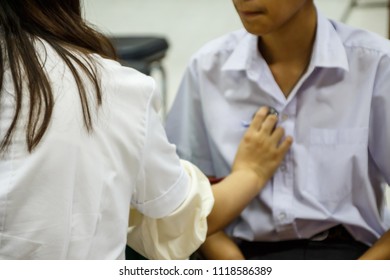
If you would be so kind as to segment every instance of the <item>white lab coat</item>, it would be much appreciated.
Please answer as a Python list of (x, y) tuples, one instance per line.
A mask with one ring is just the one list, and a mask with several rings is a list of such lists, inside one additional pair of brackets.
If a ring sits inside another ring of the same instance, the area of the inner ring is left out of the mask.
[[(136, 235), (138, 227), (132, 226), (129, 232), (129, 244), (143, 244), (138, 250), (149, 258), (187, 258), (203, 241), (207, 230), (206, 218), (211, 210), (213, 200), (207, 179), (190, 164), (184, 162), (185, 169), (176, 154), (175, 146), (168, 143), (165, 133), (158, 116), (159, 99), (152, 79), (134, 70), (96, 55), (92, 55), (99, 73), (103, 96), (102, 106), (96, 110), (94, 104), (94, 90), (84, 76), (90, 98), (94, 130), (89, 134), (84, 127), (77, 85), (70, 71), (59, 57), (46, 43), (38, 42), (37, 49), (52, 84), (55, 104), (51, 122), (42, 140), (32, 153), (28, 153), (25, 143), (24, 122), (28, 113), (26, 109), (27, 103), (23, 104), (23, 112), (18, 127), (8, 151), (0, 157), (0, 259), (123, 259), (128, 231), (128, 217), (130, 205), (138, 212), (137, 224), (142, 227), (143, 236)], [(10, 71), (6, 71), (3, 82), (0, 116), (0, 134), (1, 140), (10, 123), (14, 107), (14, 91)], [(181, 208), (184, 212), (198, 209), (197, 214), (178, 219), (172, 218)], [(157, 219), (163, 222), (165, 217), (169, 217), (169, 228), (164, 228), (160, 223), (158, 227), (144, 227)], [(153, 238), (166, 241), (155, 248)], [(195, 183), (199, 180), (202, 190), (200, 194)], [(180, 245), (180, 249), (170, 245), (172, 240)], [(187, 230), (185, 237), (177, 227)], [(185, 238), (191, 242), (179, 242), (179, 238)], [(153, 247), (153, 253), (148, 250), (147, 246)]]

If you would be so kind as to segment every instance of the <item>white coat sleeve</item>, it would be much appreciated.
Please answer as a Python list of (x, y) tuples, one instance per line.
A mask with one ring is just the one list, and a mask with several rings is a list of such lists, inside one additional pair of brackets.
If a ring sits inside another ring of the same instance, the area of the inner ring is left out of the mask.
[(201, 245), (205, 238), (207, 230), (207, 223), (206, 219), (213, 206), (213, 198), (210, 185), (207, 178), (201, 173), (199, 169), (189, 163), (181, 161), (177, 155), (175, 145), (169, 143), (157, 112), (160, 103), (155, 90), (148, 103), (145, 120), (145, 144), (142, 152), (141, 167), (135, 183), (135, 191), (132, 197), (131, 221), (128, 234), (128, 245), (149, 259), (185, 259)]
[(204, 242), (207, 231), (207, 217), (211, 211), (214, 201), (209, 182), (200, 170), (190, 163), (185, 161), (181, 161), (182, 165), (185, 169), (190, 178), (189, 182), (190, 186), (190, 191), (185, 200), (174, 212), (167, 216), (159, 219), (151, 218), (144, 215), (134, 209), (130, 213), (130, 223), (128, 237), (128, 245), (136, 251), (149, 259), (167, 260), (171, 259), (173, 260), (186, 259)]

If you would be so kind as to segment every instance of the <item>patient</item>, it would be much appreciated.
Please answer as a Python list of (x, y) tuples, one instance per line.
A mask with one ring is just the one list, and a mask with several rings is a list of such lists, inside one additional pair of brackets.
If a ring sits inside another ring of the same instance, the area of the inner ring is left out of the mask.
[(316, 7), (313, 0), (232, 0), (244, 28), (211, 41), (194, 54), (186, 71), (166, 123), (168, 139), (175, 144), (181, 157), (192, 162), (211, 178), (222, 178), (230, 174), (235, 153), (252, 115), (262, 105), (274, 107), (279, 113), (278, 126), (294, 137), (294, 144), (273, 176), (234, 222), (224, 229), (230, 240), (221, 232), (208, 238), (200, 251), (208, 259), (390, 259), (390, 213), (385, 202), (385, 183), (390, 183), (390, 110), (390, 45), (388, 40), (366, 31), (357, 29), (326, 18)]

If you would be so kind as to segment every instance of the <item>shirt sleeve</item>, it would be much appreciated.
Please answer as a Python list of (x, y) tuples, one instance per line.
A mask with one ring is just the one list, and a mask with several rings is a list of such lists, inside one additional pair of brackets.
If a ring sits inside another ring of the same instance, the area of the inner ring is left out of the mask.
[(390, 90), (390, 55), (385, 55), (380, 62), (377, 71), (377, 76), (374, 87), (374, 94), (371, 106), (370, 128), (369, 143), (369, 150), (372, 157), (380, 172), (384, 177), (387, 183), (390, 184), (390, 149), (389, 145), (390, 141)]
[(135, 184), (135, 191), (132, 197), (132, 206), (137, 209), (140, 213), (153, 218), (159, 218), (164, 217), (172, 213), (185, 199), (189, 191), (189, 178), (181, 164), (174, 145), (169, 143), (160, 118), (157, 112), (160, 104), (158, 94), (154, 88), (149, 100), (145, 120), (145, 132), (144, 143), (140, 165), (141, 166)]
[(202, 172), (209, 176), (214, 176), (215, 172), (212, 163), (211, 152), (207, 130), (204, 122), (202, 101), (200, 97), (199, 86), (200, 82), (197, 74), (196, 61), (197, 60), (193, 59), (186, 71), (180, 85), (174, 102), (166, 120), (166, 130), (169, 141), (177, 146), (177, 151), (180, 158), (190, 161), (202, 170)]
[(130, 219), (128, 235), (128, 245), (136, 251), (149, 259), (166, 260), (172, 259), (173, 260), (186, 259), (205, 241), (207, 230), (207, 218), (213, 206), (214, 200), (208, 179), (203, 175), (201, 171), (189, 162), (182, 161), (182, 165), (189, 177), (188, 183), (190, 190), (184, 202), (172, 213), (167, 216), (160, 219), (156, 219), (143, 215), (134, 209), (130, 210)]

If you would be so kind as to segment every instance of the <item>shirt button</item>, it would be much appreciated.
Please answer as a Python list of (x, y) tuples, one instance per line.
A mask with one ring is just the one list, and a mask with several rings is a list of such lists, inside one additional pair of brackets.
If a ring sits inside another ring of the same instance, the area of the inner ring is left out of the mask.
[(287, 168), (285, 164), (281, 164), (280, 167), (281, 172), (286, 172), (287, 170)]
[(278, 217), (280, 221), (281, 221), (285, 220), (286, 216), (286, 213), (282, 212), (280, 213), (279, 213)]
[(282, 114), (281, 119), (282, 121), (286, 121), (287, 120), (289, 116), (286, 114)]

